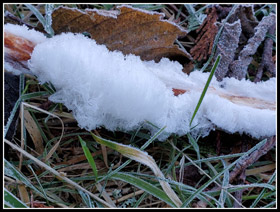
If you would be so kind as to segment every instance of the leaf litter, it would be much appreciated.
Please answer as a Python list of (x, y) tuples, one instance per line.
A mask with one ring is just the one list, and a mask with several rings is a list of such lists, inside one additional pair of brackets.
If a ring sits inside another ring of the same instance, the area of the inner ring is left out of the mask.
[(181, 57), (190, 58), (190, 55), (185, 51), (179, 48), (173, 44), (176, 38), (186, 35), (186, 31), (173, 23), (162, 19), (164, 14), (133, 8), (130, 6), (117, 6), (118, 10), (109, 11), (105, 11), (94, 9), (87, 9), (84, 11), (62, 7), (57, 8), (52, 14), (53, 22), (52, 26), (56, 34), (59, 34), (63, 32), (70, 32), (79, 33), (88, 32), (95, 41), (99, 44), (106, 44), (106, 47), (110, 50), (117, 50), (121, 51), (125, 54), (132, 54), (139, 55), (142, 60), (152, 60), (159, 61), (162, 57), (172, 58)]

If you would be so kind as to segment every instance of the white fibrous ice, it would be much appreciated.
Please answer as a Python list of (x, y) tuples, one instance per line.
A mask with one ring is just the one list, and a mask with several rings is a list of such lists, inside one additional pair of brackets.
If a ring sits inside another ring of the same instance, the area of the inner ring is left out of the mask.
[(20, 25), (9, 24), (5, 24), (4, 29), (5, 27), (5, 32), (8, 32), (26, 39), (32, 42), (37, 44), (42, 42), (46, 41), (47, 38), (44, 35), (44, 34), (33, 29), (29, 29), (27, 26), (23, 25), (22, 26)]
[[(245, 133), (256, 138), (276, 135), (276, 114), (275, 110), (276, 82), (275, 77), (265, 82), (255, 83), (244, 80), (240, 81), (232, 78), (225, 78), (221, 83), (213, 79), (191, 126), (190, 121), (205, 84), (210, 73), (203, 73), (197, 70), (188, 75), (182, 72), (182, 65), (166, 58), (157, 63), (153, 61), (143, 61), (136, 55), (124, 55), (118, 51), (109, 51), (105, 45), (99, 45), (93, 40), (86, 37), (81, 34), (64, 33), (48, 39), (35, 47), (28, 63), (28, 67), (41, 83), (51, 82), (56, 89), (56, 93), (49, 97), (51, 101), (62, 103), (72, 112), (80, 127), (88, 130), (92, 130), (102, 126), (112, 131), (117, 130), (129, 131), (143, 126), (154, 133), (160, 128), (166, 126), (162, 140), (172, 133), (183, 135), (189, 132), (205, 136), (216, 127), (230, 133)], [(175, 96), (173, 92), (173, 88), (186, 90), (185, 93)]]

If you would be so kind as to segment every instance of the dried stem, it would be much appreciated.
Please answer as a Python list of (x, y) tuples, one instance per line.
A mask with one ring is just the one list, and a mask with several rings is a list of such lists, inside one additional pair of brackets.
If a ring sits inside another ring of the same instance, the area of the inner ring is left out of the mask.
[[(30, 41), (19, 36), (17, 36), (7, 32), (6, 31), (4, 35), (5, 51), (5, 61), (13, 65), (16, 64), (16, 65), (20, 64), (25, 67), (28, 59), (30, 59), (33, 50), (36, 44), (31, 42)], [(253, 108), (262, 109), (266, 109), (275, 110), (275, 103), (273, 102), (263, 101), (265, 100), (249, 97), (232, 95), (222, 92), (218, 92), (215, 88), (210, 86), (207, 92), (213, 93), (217, 95), (230, 101), (235, 104), (248, 106)], [(173, 88), (174, 95), (176, 96), (190, 91), (178, 88)], [(202, 91), (203, 88), (192, 88)]]

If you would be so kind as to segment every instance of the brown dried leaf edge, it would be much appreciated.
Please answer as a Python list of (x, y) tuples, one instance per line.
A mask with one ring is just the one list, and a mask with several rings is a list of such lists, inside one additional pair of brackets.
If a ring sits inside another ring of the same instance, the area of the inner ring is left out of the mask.
[(98, 44), (105, 44), (109, 50), (117, 50), (121, 51), (125, 54), (129, 54), (131, 53), (140, 56), (142, 60), (153, 60), (158, 61), (163, 57), (174, 58), (178, 57), (191, 58), (191, 56), (185, 51), (174, 45), (174, 41), (178, 38), (186, 35), (186, 31), (174, 23), (162, 19), (165, 14), (147, 11), (133, 8), (126, 5), (116, 7), (118, 9), (109, 11), (93, 9), (86, 9), (85, 11), (64, 7), (60, 7), (55, 10), (52, 15), (52, 26), (56, 34), (67, 32), (79, 33), (88, 32), (93, 40), (94, 38)]

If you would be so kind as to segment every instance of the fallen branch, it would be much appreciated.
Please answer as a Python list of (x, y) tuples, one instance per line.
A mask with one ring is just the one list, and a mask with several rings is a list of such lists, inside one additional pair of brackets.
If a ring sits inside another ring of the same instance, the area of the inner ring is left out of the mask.
[(250, 154), (243, 160), (236, 164), (235, 168), (230, 172), (229, 183), (233, 182), (236, 177), (244, 170), (249, 166), (256, 162), (260, 157), (264, 155), (275, 146), (276, 142), (276, 137), (274, 136), (269, 138), (268, 138), (267, 142), (262, 145), (261, 147)]
[[(256, 84), (249, 81), (241, 81), (231, 78), (225, 78), (221, 83), (213, 79), (193, 122), (197, 127), (193, 130), (188, 124), (192, 118), (191, 116), (196, 107), (199, 98), (209, 77), (209, 73), (203, 73), (199, 71), (193, 71), (189, 76), (182, 72), (183, 66), (177, 62), (173, 62), (165, 58), (158, 63), (151, 61), (143, 61), (138, 57), (110, 51), (103, 45), (97, 45), (95, 41), (80, 34), (76, 35), (70, 33), (55, 36), (49, 39), (44, 37), (42, 33), (22, 27), (24, 26), (5, 25), (5, 68), (9, 71), (19, 70), (28, 68), (30, 73), (37, 76), (40, 83), (51, 82), (58, 91), (49, 97), (50, 101), (62, 103), (71, 110), (80, 127), (90, 130), (103, 126), (112, 131), (119, 129), (126, 131), (135, 129), (147, 121), (161, 128), (166, 125), (165, 132), (159, 139), (163, 140), (173, 133), (183, 135), (191, 131), (195, 134), (199, 133), (206, 137), (215, 126), (230, 133), (246, 133), (256, 138), (266, 137), (275, 135), (275, 106), (275, 78)], [(153, 132), (157, 131), (148, 124), (143, 126)], [(22, 63), (26, 66), (14, 66)]]

